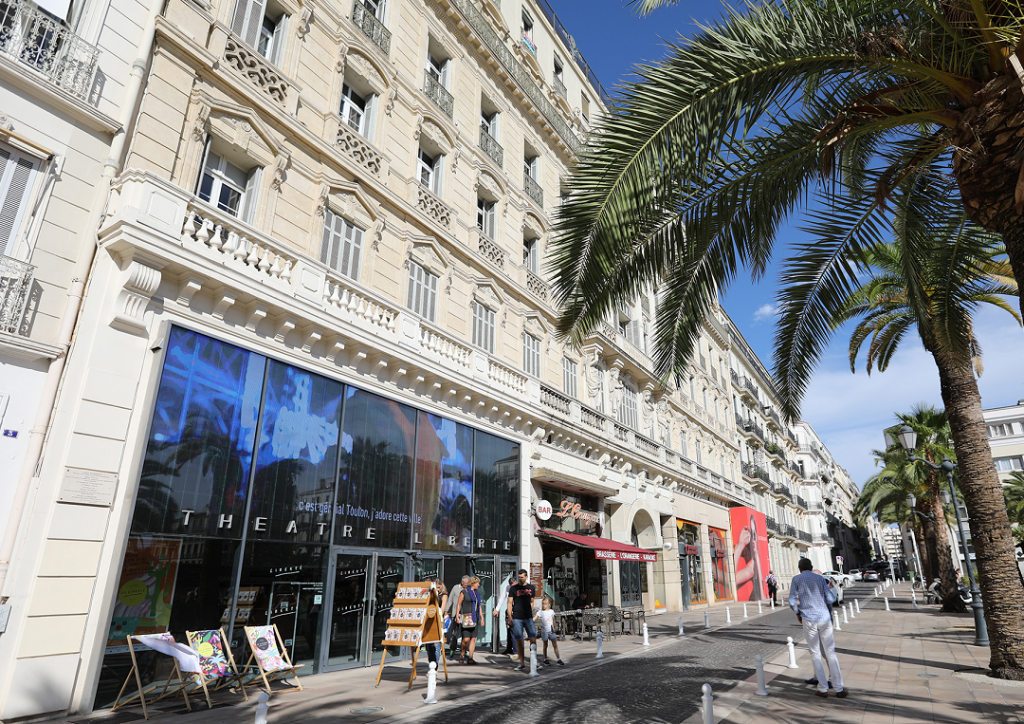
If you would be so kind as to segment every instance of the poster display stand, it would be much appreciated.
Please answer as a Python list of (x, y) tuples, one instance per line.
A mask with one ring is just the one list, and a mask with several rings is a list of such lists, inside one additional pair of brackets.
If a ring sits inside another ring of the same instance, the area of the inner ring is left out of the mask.
[[(379, 685), (387, 653), (387, 648), (391, 646), (403, 646), (412, 647), (412, 670), (409, 682), (410, 690), (416, 675), (416, 667), (419, 650), (422, 644), (443, 643), (443, 617), (436, 589), (428, 582), (404, 582), (399, 584), (387, 623), (388, 627), (382, 642), (384, 649), (375, 686)], [(441, 662), (444, 668), (445, 680), (448, 680), (447, 665), (442, 646)]]
[[(132, 663), (129, 673), (111, 709), (112, 712), (137, 700), (141, 703), (144, 719), (148, 720), (147, 704), (153, 704), (167, 697), (182, 692), (188, 712), (192, 711), (187, 692), (187, 688), (191, 682), (183, 677), (179, 661), (188, 673), (196, 673), (199, 668), (198, 656), (195, 651), (175, 641), (173, 635), (169, 633), (142, 635), (127, 635), (126, 639)], [(174, 662), (172, 673), (165, 682), (154, 682), (144, 687), (142, 682), (133, 639), (156, 652), (170, 656)], [(121, 698), (129, 682), (134, 676), (139, 691), (125, 699)], [(159, 694), (147, 701), (146, 696), (159, 690)]]
[(280, 648), (278, 642), (282, 641), (277, 626), (275, 624), (266, 626), (244, 627), (244, 631), (251, 650), (251, 654), (243, 670), (248, 671), (255, 660), (258, 673), (262, 679), (268, 696), (272, 694), (270, 682), (286, 678), (290, 675), (294, 676), (297, 690), (301, 692), (303, 688), (296, 669), (303, 667), (293, 665), (286, 648)]

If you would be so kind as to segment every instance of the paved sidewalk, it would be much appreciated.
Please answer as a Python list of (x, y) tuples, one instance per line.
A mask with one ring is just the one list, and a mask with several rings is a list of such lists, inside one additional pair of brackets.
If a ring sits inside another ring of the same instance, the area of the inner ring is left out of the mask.
[[(765, 666), (769, 696), (755, 696), (756, 681), (752, 678), (715, 697), (714, 714), (718, 724), (775, 724), (792, 722), (834, 724), (905, 724), (927, 722), (950, 724), (989, 722), (1024, 724), (1024, 682), (995, 682), (987, 677), (954, 672), (972, 668), (983, 669), (988, 665), (989, 649), (974, 646), (973, 616), (940, 614), (936, 605), (912, 609), (909, 583), (886, 591), (892, 611), (886, 611), (883, 599), (871, 597), (872, 590), (857, 586), (862, 613), (835, 633), (837, 652), (849, 697), (838, 700), (832, 691), (828, 700), (813, 696), (816, 689), (803, 681), (814, 676), (806, 644), (797, 645), (797, 669), (787, 669), (788, 654), (784, 654)], [(687, 724), (698, 724), (702, 720), (700, 712), (687, 720)], [(852, 604), (855, 595), (848, 591), (847, 603)]]

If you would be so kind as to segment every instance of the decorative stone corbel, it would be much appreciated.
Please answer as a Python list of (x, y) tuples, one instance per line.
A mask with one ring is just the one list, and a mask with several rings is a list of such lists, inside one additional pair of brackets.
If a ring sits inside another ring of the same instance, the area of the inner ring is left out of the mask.
[(193, 125), (191, 134), (194, 141), (202, 141), (207, 132), (207, 124), (211, 110), (209, 105), (204, 102), (200, 102), (199, 105), (196, 118)]
[(336, 62), (336, 70), (339, 74), (343, 74), (345, 70), (349, 46), (343, 40), (341, 44)]
[(393, 111), (397, 95), (397, 89), (393, 86), (388, 95), (385, 107), (385, 114), (390, 117)]
[(154, 260), (133, 258), (128, 264), (127, 270), (128, 275), (118, 295), (115, 305), (116, 312), (109, 325), (129, 333), (144, 335), (148, 332), (144, 318), (146, 308), (161, 281), (163, 264)]
[(414, 129), (413, 138), (414, 141), (419, 141), (422, 131), (423, 123), (424, 120), (422, 114), (418, 113)]
[(321, 184), (318, 196), (317, 205), (315, 209), (315, 215), (322, 218), (325, 214), (327, 208), (330, 191), (330, 187), (325, 184)]
[(372, 241), (371, 245), (374, 252), (379, 252), (380, 244), (382, 240), (383, 232), (386, 227), (386, 218), (381, 217), (375, 223), (372, 235)]
[(275, 191), (279, 191), (283, 183), (286, 176), (286, 171), (290, 164), (290, 154), (284, 151), (278, 154), (276, 159), (273, 177), (270, 184), (270, 188)]
[(306, 5), (303, 9), (299, 19), (296, 31), (297, 36), (301, 39), (309, 32), (311, 22), (313, 14), (313, 9), (311, 5)]

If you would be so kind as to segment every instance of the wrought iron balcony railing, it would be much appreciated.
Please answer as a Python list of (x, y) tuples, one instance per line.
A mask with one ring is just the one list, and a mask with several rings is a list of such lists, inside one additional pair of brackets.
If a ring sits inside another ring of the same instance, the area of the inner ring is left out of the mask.
[(83, 100), (87, 100), (90, 94), (97, 65), (99, 50), (76, 35), (59, 19), (41, 10), (29, 0), (15, 0), (11, 2), (0, 2), (0, 53), (44, 75), (55, 85)]
[(352, 21), (374, 44), (378, 46), (385, 55), (390, 56), (391, 34), (375, 16), (371, 10), (358, 1), (353, 4)]
[(798, 536), (800, 540), (809, 543), (812, 541), (811, 535), (804, 531), (798, 531)]
[(503, 165), (503, 147), (483, 128), (480, 129), (480, 146), (484, 153), (500, 167)]
[(524, 190), (529, 197), (539, 206), (543, 209), (543, 191), (539, 183), (528, 173), (524, 172)]
[(21, 334), (25, 311), (32, 287), (35, 267), (29, 264), (4, 256), (0, 255), (0, 332), (14, 334)]
[(454, 100), (452, 94), (436, 79), (428, 73), (425, 79), (424, 92), (445, 114), (449, 118), (453, 118)]

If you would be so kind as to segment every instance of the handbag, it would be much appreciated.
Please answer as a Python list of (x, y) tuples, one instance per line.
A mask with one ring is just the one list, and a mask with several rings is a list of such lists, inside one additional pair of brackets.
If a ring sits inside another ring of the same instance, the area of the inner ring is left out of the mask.
[(479, 599), (478, 594), (473, 596), (474, 592), (472, 590), (468, 590), (469, 596), (472, 603), (472, 612), (468, 616), (468, 621), (466, 614), (463, 614), (461, 625), (463, 629), (474, 629), (478, 623), (473, 618), (473, 613), (479, 608)]

